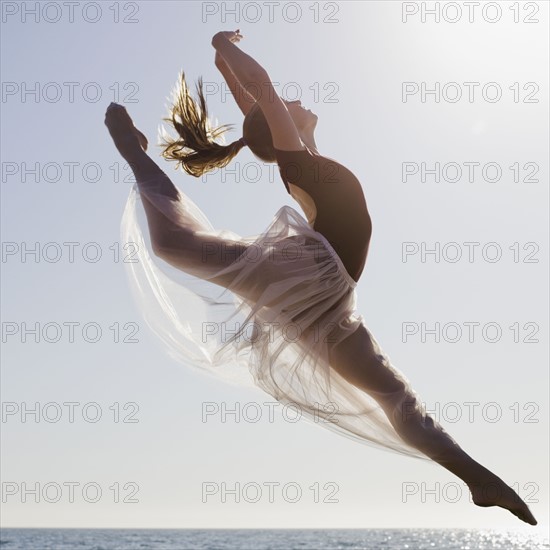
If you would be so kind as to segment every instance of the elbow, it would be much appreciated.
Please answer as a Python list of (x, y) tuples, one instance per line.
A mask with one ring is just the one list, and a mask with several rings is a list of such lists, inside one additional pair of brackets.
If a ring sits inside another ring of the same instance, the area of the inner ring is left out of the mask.
[(154, 236), (150, 235), (151, 248), (154, 254), (158, 257), (162, 259), (167, 259), (173, 252), (177, 246), (174, 239), (174, 235), (167, 231), (158, 231)]

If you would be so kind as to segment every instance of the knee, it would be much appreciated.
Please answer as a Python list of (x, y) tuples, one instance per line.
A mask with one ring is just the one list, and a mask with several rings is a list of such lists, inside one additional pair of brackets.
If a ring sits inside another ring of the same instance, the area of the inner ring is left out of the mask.
[(154, 254), (158, 257), (162, 259), (166, 259), (167, 255), (167, 250), (168, 250), (162, 242), (152, 238), (151, 243), (151, 247)]
[(152, 250), (156, 256), (170, 263), (176, 260), (181, 260), (184, 258), (192, 259), (197, 255), (195, 249), (197, 248), (197, 244), (191, 232), (188, 233), (180, 228), (177, 230), (172, 229), (167, 223), (166, 227), (160, 228), (155, 228), (155, 231), (151, 233), (151, 246)]
[(395, 368), (393, 368), (388, 358), (384, 355), (374, 353), (367, 359), (367, 364), (368, 372), (375, 373), (379, 376), (382, 383), (382, 388), (389, 398), (400, 402), (407, 398), (409, 387), (407, 383)]

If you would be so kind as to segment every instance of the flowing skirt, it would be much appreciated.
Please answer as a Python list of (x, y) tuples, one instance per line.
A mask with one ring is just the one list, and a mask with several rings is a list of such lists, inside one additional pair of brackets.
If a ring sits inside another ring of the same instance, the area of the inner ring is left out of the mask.
[[(313, 229), (297, 211), (287, 205), (280, 208), (266, 229), (259, 235), (243, 237), (226, 230), (216, 230), (194, 202), (180, 190), (178, 201), (163, 194), (153, 179), (134, 185), (129, 194), (121, 224), (121, 238), (128, 252), (124, 262), (135, 300), (149, 327), (163, 342), (167, 352), (177, 361), (232, 384), (259, 388), (307, 420), (358, 441), (417, 458), (428, 458), (400, 438), (375, 399), (344, 379), (329, 364), (329, 350), (354, 332), (365, 321), (356, 311), (356, 284), (325, 237)], [(173, 222), (173, 231), (180, 232), (182, 247), (166, 260), (153, 252), (143, 197)], [(376, 353), (389, 360), (369, 331)], [(188, 255), (183, 245), (190, 242)]]

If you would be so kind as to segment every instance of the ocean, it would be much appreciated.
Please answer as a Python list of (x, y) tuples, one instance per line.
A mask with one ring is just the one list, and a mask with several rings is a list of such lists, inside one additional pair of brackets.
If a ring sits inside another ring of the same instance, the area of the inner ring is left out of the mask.
[(528, 529), (501, 530), (479, 529), (255, 529), (48, 529), (28, 529), (6, 528), (1, 530), (0, 541), (0, 550), (145, 550), (149, 549), (168, 550), (392, 550), (539, 550), (550, 548), (548, 537), (538, 529), (530, 533)]

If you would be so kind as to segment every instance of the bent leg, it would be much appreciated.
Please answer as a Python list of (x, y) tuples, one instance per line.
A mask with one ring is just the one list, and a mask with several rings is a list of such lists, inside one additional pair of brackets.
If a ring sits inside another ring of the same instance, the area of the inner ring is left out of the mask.
[(480, 506), (500, 506), (508, 509), (526, 523), (537, 524), (535, 519), (527, 506), (514, 491), (497, 476), (470, 457), (433, 418), (424, 413), (415, 393), (399, 372), (391, 366), (387, 358), (376, 351), (375, 345), (363, 324), (352, 335), (333, 347), (330, 353), (330, 366), (348, 381), (370, 395), (379, 403), (390, 422), (401, 438), (456, 475), (466, 483), (472, 493), (474, 503)]

